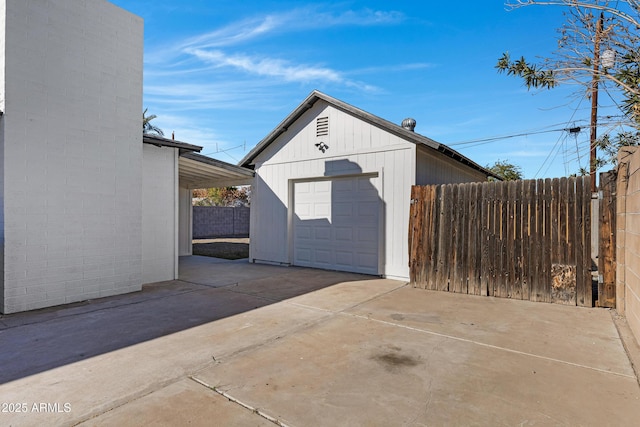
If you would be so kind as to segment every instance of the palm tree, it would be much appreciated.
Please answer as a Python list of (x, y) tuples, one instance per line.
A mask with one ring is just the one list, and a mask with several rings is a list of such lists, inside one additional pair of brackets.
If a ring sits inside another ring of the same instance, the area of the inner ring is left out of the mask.
[(163, 131), (158, 127), (149, 122), (157, 117), (155, 114), (148, 116), (147, 115), (148, 108), (143, 111), (143, 134), (154, 134), (164, 136)]

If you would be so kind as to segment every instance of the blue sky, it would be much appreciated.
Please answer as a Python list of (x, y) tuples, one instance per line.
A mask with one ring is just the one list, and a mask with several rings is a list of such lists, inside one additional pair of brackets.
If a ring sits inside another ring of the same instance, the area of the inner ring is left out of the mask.
[[(203, 146), (202, 153), (235, 164), (315, 89), (398, 124), (408, 116), (417, 120), (416, 132), (452, 147), (484, 166), (503, 159), (520, 166), (526, 178), (563, 176), (588, 166), (588, 128), (576, 135), (556, 130), (588, 125), (590, 101), (574, 94), (577, 86), (529, 92), (518, 79), (497, 73), (494, 66), (504, 51), (531, 59), (553, 53), (558, 29), (564, 20), (560, 7), (530, 7), (508, 12), (501, 0), (461, 0), (456, 2), (378, 1), (348, 1), (324, 3), (293, 1), (247, 0), (241, 2), (198, 0), (110, 0), (117, 5), (145, 19), (144, 107), (159, 117), (153, 123), (178, 140)], [(467, 142), (514, 135), (520, 136), (474, 143)], [(608, 105), (606, 97), (601, 95), (602, 104)]]

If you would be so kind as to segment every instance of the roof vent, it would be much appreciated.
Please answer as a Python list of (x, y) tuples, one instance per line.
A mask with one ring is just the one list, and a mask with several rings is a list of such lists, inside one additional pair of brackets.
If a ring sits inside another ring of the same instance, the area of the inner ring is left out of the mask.
[(326, 136), (329, 134), (329, 120), (328, 116), (326, 117), (319, 117), (316, 119), (317, 133), (317, 137)]
[(407, 118), (403, 120), (401, 126), (406, 129), (413, 132), (415, 128), (416, 124), (416, 120), (412, 118)]

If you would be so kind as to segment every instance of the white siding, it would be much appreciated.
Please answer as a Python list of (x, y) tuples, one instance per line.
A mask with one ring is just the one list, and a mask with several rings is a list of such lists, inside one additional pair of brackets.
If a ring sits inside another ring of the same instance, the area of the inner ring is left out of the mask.
[[(380, 264), (381, 274), (389, 277), (408, 278), (408, 260), (407, 237), (409, 212), (410, 188), (415, 182), (415, 145), (332, 107), (322, 100), (318, 102), (256, 158), (256, 177), (252, 197), (251, 252), (250, 256), (253, 260), (288, 264), (292, 262), (290, 226), (292, 222), (289, 209), (291, 201), (292, 180), (328, 176), (351, 175), (361, 173), (379, 173), (379, 196), (383, 204), (383, 237), (381, 241), (383, 258)], [(329, 116), (329, 137), (316, 138), (316, 117)], [(324, 154), (314, 145), (319, 141), (326, 142), (329, 148)]]
[(481, 181), (487, 181), (487, 176), (480, 172), (465, 166), (441, 153), (424, 148), (418, 147), (417, 156), (416, 185), (431, 185), (453, 183), (459, 183)]
[(177, 272), (175, 266), (177, 237), (176, 216), (178, 179), (177, 168), (178, 155), (177, 149), (168, 147), (158, 147), (144, 143), (143, 161), (142, 218), (142, 283), (147, 283), (177, 279)]
[(141, 19), (103, 0), (77, 1), (43, 1), (1, 0), (0, 20), (6, 24), (0, 35), (3, 73), (0, 106), (2, 111), (2, 175), (4, 275), (0, 311), (10, 313), (139, 290), (142, 277), (141, 173), (142, 169), (142, 137), (141, 133), (143, 24)]

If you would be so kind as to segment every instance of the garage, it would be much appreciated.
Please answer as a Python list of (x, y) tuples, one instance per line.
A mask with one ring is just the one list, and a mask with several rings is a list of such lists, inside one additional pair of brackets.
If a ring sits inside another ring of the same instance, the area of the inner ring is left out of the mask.
[(298, 181), (293, 184), (294, 201), (293, 230), (293, 265), (378, 275), (379, 271), (379, 243), (381, 231), (381, 202), (376, 186), (377, 176), (373, 175), (326, 179)]
[(250, 249), (249, 262), (300, 266), (361, 273), (402, 280), (409, 279), (408, 232), (412, 185), (418, 185), (486, 181), (492, 173), (450, 148), (415, 132), (415, 120), (407, 119), (398, 125), (314, 90), (308, 97), (251, 150), (239, 164), (255, 172), (251, 198)]

